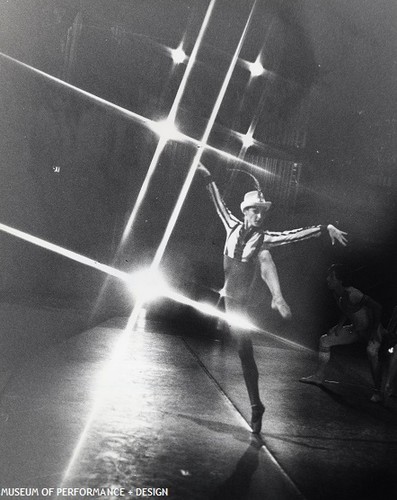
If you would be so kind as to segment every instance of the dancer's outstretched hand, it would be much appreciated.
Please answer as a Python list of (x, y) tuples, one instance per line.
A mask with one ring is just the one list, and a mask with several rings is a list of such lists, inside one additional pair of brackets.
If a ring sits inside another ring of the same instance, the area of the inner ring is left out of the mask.
[(334, 245), (336, 239), (342, 246), (347, 246), (347, 237), (346, 239), (347, 232), (342, 231), (338, 229), (334, 226), (330, 224), (327, 227), (331, 240), (333, 246)]

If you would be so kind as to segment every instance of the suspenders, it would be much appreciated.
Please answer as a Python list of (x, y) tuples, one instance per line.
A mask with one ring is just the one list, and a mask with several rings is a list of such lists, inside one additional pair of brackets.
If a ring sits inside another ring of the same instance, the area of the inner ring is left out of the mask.
[[(255, 229), (251, 229), (246, 232), (245, 237), (242, 237), (241, 232), (238, 237), (235, 249), (234, 248), (233, 258), (240, 261), (245, 247), (247, 242), (255, 232)], [(257, 257), (263, 244), (264, 238), (265, 236), (263, 232), (262, 232), (259, 237), (254, 250), (249, 260), (252, 261)], [(229, 235), (229, 239), (232, 233), (240, 226), (240, 231), (244, 228), (240, 224), (236, 224), (232, 229)]]
[(265, 233), (261, 233), (260, 238), (259, 238), (254, 251), (251, 257), (252, 260), (256, 258), (258, 255), (263, 244), (265, 235), (263, 234)]

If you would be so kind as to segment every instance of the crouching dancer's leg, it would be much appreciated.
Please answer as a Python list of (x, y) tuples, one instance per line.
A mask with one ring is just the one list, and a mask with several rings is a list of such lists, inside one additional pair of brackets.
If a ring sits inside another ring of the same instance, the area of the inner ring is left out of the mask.
[(393, 352), (392, 356), (390, 360), (389, 367), (387, 373), (384, 391), (385, 400), (386, 399), (392, 396), (393, 392), (394, 385), (397, 378), (397, 344), (393, 346)]
[(316, 372), (310, 376), (301, 378), (300, 382), (309, 384), (320, 385), (324, 382), (326, 369), (331, 357), (331, 347), (337, 345), (346, 345), (354, 343), (358, 340), (358, 336), (350, 324), (346, 326), (338, 327), (334, 327), (326, 334), (320, 337), (318, 357), (318, 364)]
[(381, 393), (382, 375), (382, 368), (379, 359), (379, 351), (381, 343), (377, 340), (373, 339), (368, 342), (366, 350), (375, 387), (375, 391), (371, 398), (371, 402), (378, 403), (383, 400)]

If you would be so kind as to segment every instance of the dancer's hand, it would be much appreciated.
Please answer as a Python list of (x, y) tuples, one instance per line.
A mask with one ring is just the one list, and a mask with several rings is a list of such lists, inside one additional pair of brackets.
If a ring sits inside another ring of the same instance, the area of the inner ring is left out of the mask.
[(346, 239), (347, 232), (342, 231), (338, 229), (334, 226), (330, 224), (327, 227), (328, 232), (331, 239), (332, 245), (334, 245), (336, 239), (342, 246), (347, 246), (347, 237)]
[(197, 171), (204, 177), (210, 177), (211, 175), (210, 171), (201, 163), (200, 162), (197, 168)]

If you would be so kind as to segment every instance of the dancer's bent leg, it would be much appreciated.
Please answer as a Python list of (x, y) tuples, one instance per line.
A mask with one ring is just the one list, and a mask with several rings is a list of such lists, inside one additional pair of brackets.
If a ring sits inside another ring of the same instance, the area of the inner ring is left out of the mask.
[(288, 319), (291, 318), (291, 311), (288, 305), (282, 295), (277, 270), (272, 257), (268, 250), (262, 250), (259, 257), (261, 273), (261, 277), (268, 287), (272, 296), (271, 306), (273, 310), (277, 310), (284, 319)]

